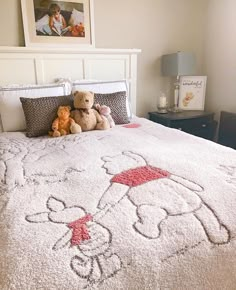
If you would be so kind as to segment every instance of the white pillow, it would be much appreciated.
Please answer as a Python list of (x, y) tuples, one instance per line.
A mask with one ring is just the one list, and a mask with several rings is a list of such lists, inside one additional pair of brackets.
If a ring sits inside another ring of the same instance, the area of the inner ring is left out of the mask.
[(69, 22), (69, 25), (73, 26), (77, 25), (81, 23), (84, 23), (84, 13), (77, 10), (73, 8)]
[(2, 123), (2, 127), (3, 131), (21, 131), (26, 129), (26, 124), (24, 114), (20, 100), (20, 97), (29, 98), (48, 97), (68, 95), (71, 93), (71, 87), (70, 83), (64, 82), (54, 84), (36, 85), (15, 85), (0, 87), (0, 111)]
[(130, 98), (129, 97), (129, 92), (127, 80), (102, 81), (104, 80), (77, 80), (72, 82), (72, 92), (76, 91), (77, 90), (82, 90), (91, 91), (95, 93), (105, 94), (109, 93), (113, 93), (121, 91), (126, 91), (127, 93), (127, 102), (126, 104), (128, 116), (130, 118), (132, 117), (131, 108), (129, 102)]
[(44, 34), (47, 34), (44, 29), (46, 25), (47, 26), (50, 26), (48, 25), (49, 23), (49, 15), (47, 14), (44, 16), (35, 23), (36, 29), (38, 31)]

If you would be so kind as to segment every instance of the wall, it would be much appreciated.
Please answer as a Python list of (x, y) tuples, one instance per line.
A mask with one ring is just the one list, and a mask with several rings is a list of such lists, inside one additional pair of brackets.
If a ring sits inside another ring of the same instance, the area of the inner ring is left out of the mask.
[[(157, 104), (160, 93), (163, 89), (167, 94), (172, 94), (172, 90), (168, 89), (171, 79), (160, 77), (160, 58), (162, 54), (170, 53), (178, 51), (190, 51), (194, 52), (197, 58), (197, 73), (202, 74), (204, 43), (204, 34), (207, 5), (208, 0), (148, 0), (144, 1), (138, 0), (94, 0), (95, 33), (96, 41), (96, 47), (101, 48), (141, 48), (143, 52), (139, 55), (138, 68), (138, 80), (137, 113), (140, 116), (147, 116), (147, 112), (156, 109)], [(0, 45), (15, 46), (23, 46), (24, 44), (22, 20), (20, 8), (20, 0), (2, 0), (0, 15)], [(6, 22), (8, 29), (11, 32), (6, 33)]]
[(236, 36), (236, 23), (235, 18), (236, 4), (236, 0), (226, 0), (222, 1), (216, 0), (209, 0), (209, 5), (207, 18), (206, 41), (205, 45), (204, 71), (208, 77), (206, 100), (206, 108), (217, 113), (216, 116), (218, 120), (219, 117), (219, 111), (224, 110), (236, 113)]
[(11, 0), (3, 1), (5, 0), (0, 0), (1, 2), (0, 17), (0, 46), (24, 46), (24, 41), (23, 26), (22, 22), (21, 9), (20, 0)]
[[(167, 92), (168, 88), (166, 84), (169, 80), (160, 76), (160, 58), (162, 54), (175, 52), (179, 50), (186, 51), (193, 51), (196, 55), (198, 63), (197, 71), (202, 73), (203, 41), (203, 33), (205, 24), (204, 20), (207, 6), (206, 0), (148, 0), (144, 1), (136, 0), (122, 0), (118, 1), (112, 0), (100, 0), (95, 2), (96, 45), (100, 47), (141, 48), (143, 53), (139, 56), (138, 85), (138, 96), (137, 111), (139, 115), (144, 115), (151, 110), (155, 110), (161, 89)], [(106, 7), (106, 13), (103, 12)]]

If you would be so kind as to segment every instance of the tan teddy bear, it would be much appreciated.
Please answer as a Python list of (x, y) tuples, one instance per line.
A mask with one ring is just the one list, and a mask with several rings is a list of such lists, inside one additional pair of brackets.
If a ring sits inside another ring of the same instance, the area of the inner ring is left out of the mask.
[[(52, 131), (49, 132), (49, 135), (53, 137), (57, 137), (70, 134), (71, 132), (71, 127), (72, 125), (74, 129), (76, 126), (75, 121), (70, 117), (70, 113), (71, 107), (69, 106), (59, 106), (57, 113), (58, 117), (53, 121), (52, 126)], [(79, 131), (79, 128), (76, 129)]]
[[(98, 112), (94, 109), (92, 109), (94, 102), (94, 93), (87, 91), (75, 91), (73, 95), (74, 97), (74, 104), (75, 110), (71, 111), (71, 116), (75, 121), (81, 128), (82, 131), (99, 130), (105, 130), (110, 128), (108, 121), (104, 120)], [(71, 129), (72, 133), (77, 133), (78, 128), (76, 128), (72, 125)]]

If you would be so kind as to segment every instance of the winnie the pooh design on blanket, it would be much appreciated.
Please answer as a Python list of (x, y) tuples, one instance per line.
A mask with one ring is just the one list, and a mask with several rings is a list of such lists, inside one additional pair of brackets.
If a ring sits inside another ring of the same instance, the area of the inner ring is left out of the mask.
[(85, 208), (79, 205), (68, 206), (66, 202), (53, 196), (49, 197), (46, 203), (47, 210), (30, 214), (25, 217), (26, 221), (32, 223), (47, 223), (60, 224), (62, 228), (62, 235), (51, 248), (56, 251), (65, 248), (73, 247), (77, 252), (68, 262), (72, 271), (77, 275), (84, 287), (100, 283), (105, 280), (114, 276), (129, 264), (121, 258), (118, 248), (114, 247), (113, 241), (116, 237), (115, 228), (108, 225), (103, 225), (103, 218), (119, 204), (125, 199), (135, 207), (137, 219), (134, 217), (132, 223), (131, 231), (135, 231), (139, 237), (143, 237), (150, 240), (158, 239), (162, 233), (162, 222), (170, 217), (185, 215), (192, 215), (202, 228), (208, 241), (213, 244), (227, 244), (230, 240), (230, 233), (228, 229), (220, 220), (216, 213), (204, 200), (200, 194), (203, 190), (202, 186), (192, 181), (169, 172), (160, 168), (154, 166), (150, 166), (143, 156), (133, 152), (128, 151), (112, 156), (101, 157), (104, 162), (102, 166), (111, 177), (109, 186), (102, 194), (95, 211), (92, 215), (88, 213)]
[(141, 155), (129, 151), (110, 157), (103, 157), (104, 164), (103, 166), (107, 174), (111, 175), (110, 185), (104, 193), (101, 198), (98, 205), (98, 209), (108, 210), (113, 207), (123, 199), (127, 197), (136, 208), (137, 220), (133, 226), (138, 233), (149, 239), (155, 239), (159, 237), (161, 233), (161, 223), (170, 216), (176, 216), (180, 215), (193, 214), (202, 226), (208, 240), (214, 244), (221, 244), (228, 243), (230, 238), (230, 233), (226, 226), (222, 224), (213, 209), (204, 201), (199, 193), (204, 189), (198, 184), (159, 168), (148, 165), (146, 161)]

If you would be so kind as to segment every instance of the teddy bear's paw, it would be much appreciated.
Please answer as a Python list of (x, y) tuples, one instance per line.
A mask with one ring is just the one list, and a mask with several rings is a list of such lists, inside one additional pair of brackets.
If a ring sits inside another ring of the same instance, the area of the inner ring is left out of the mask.
[(98, 122), (96, 126), (96, 130), (106, 130), (110, 128), (110, 126), (108, 122), (109, 121), (103, 120), (102, 122)]
[(60, 137), (61, 135), (59, 131), (55, 130), (52, 135), (54, 137)]
[(83, 132), (82, 131), (81, 126), (80, 125), (76, 123), (72, 123), (70, 127), (70, 130), (72, 134), (75, 134)]
[(63, 136), (68, 134), (69, 133), (65, 130), (63, 128), (60, 132), (60, 135)]

